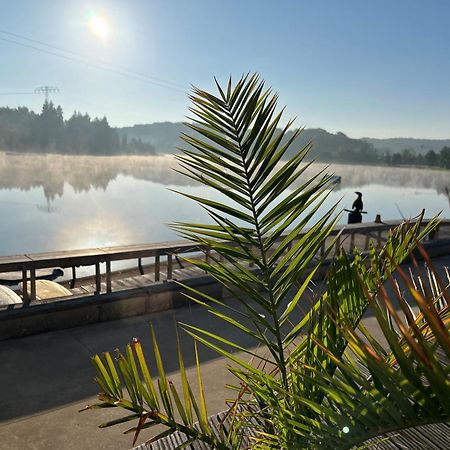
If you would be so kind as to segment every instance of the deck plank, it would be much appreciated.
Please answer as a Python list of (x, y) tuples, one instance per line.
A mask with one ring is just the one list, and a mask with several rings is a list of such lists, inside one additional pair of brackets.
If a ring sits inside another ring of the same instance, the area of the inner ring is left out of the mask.
[[(375, 438), (365, 442), (374, 450), (446, 450), (450, 449), (450, 427), (448, 423), (441, 423), (439, 424), (426, 425), (398, 431), (394, 433), (390, 433), (382, 438), (389, 438), (387, 439)], [(175, 433), (159, 440), (151, 444), (141, 444), (132, 450), (171, 450), (186, 440), (185, 434), (180, 432)], [(215, 435), (219, 437), (219, 424), (223, 417), (224, 413), (220, 413), (209, 418), (210, 425)], [(195, 450), (208, 450), (209, 448), (204, 442), (197, 441), (186, 447)], [(223, 431), (227, 432), (226, 425)], [(249, 441), (242, 444), (247, 445)]]

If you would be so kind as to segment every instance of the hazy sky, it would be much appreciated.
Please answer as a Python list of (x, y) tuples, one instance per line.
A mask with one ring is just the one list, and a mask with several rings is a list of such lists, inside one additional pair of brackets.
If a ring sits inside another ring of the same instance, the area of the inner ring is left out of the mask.
[(30, 93), (40, 85), (59, 86), (60, 94), (53, 95), (54, 102), (61, 104), (67, 118), (75, 109), (101, 116), (106, 115), (113, 126), (160, 121), (181, 121), (187, 113), (188, 102), (186, 97), (190, 84), (210, 89), (214, 75), (223, 81), (230, 75), (236, 78), (249, 71), (257, 71), (280, 95), (280, 105), (287, 105), (287, 115), (298, 117), (296, 124), (344, 132), (351, 136), (450, 138), (450, 1), (446, 0), (331, 0), (325, 1), (204, 0), (0, 0), (0, 104), (12, 106), (25, 105), (39, 111), (44, 97)]

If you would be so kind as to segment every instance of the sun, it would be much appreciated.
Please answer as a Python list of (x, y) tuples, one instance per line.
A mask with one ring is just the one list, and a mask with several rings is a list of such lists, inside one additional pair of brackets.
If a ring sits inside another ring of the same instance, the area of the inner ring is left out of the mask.
[(100, 16), (93, 14), (92, 14), (89, 19), (89, 26), (92, 32), (99, 37), (104, 41), (105, 41), (108, 35), (109, 30), (109, 26), (107, 20), (104, 18)]

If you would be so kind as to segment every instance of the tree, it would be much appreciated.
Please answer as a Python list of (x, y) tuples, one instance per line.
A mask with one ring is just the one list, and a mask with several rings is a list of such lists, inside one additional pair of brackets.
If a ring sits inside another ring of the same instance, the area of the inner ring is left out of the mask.
[(439, 154), (439, 165), (444, 168), (446, 169), (450, 169), (450, 147), (446, 146), (444, 146), (441, 150)]
[(36, 119), (36, 114), (24, 107), (13, 109), (5, 107), (7, 108), (0, 108), (0, 148), (20, 151), (29, 149), (36, 145), (34, 139), (33, 132)]
[(122, 138), (121, 139), (121, 150), (124, 151), (128, 150), (128, 139), (127, 134), (123, 134)]
[(105, 116), (101, 119), (95, 118), (91, 123), (91, 131), (90, 138), (88, 143), (88, 147), (93, 154), (114, 154), (119, 147), (119, 137), (116, 131), (111, 129)]
[(425, 155), (425, 161), (427, 165), (434, 166), (438, 165), (439, 158), (438, 157), (438, 156), (434, 150), (429, 150)]
[(390, 153), (386, 151), (383, 155), (382, 158), (382, 160), (385, 164), (390, 165), (392, 164), (392, 157), (391, 153)]
[(414, 160), (414, 164), (421, 166), (424, 165), (425, 160), (424, 155), (420, 154), (416, 154)]
[[(88, 114), (82, 114), (76, 110), (68, 120), (64, 121), (62, 108), (46, 101), (43, 106), (40, 114), (36, 114), (26, 108), (11, 109), (7, 108), (0, 108), (0, 149), (25, 151), (46, 152), (62, 152), (72, 154), (116, 154), (120, 152), (130, 153), (126, 137), (121, 143), (117, 130), (111, 128), (106, 118), (91, 120)], [(140, 153), (155, 154), (153, 146), (140, 142)]]
[(403, 161), (402, 154), (401, 154), (397, 152), (392, 154), (392, 158), (391, 160), (393, 165), (399, 165), (403, 164)]
[(410, 165), (415, 163), (415, 156), (410, 149), (403, 149), (401, 154), (402, 156), (402, 163), (405, 164)]
[(42, 111), (36, 122), (36, 129), (35, 127), (37, 145), (42, 149), (60, 149), (62, 146), (65, 124), (64, 123), (62, 108), (59, 106), (55, 108), (54, 103), (46, 101), (43, 106)]
[(81, 114), (80, 112), (74, 111), (73, 115), (69, 119), (66, 124), (65, 147), (66, 152), (70, 154), (81, 154), (86, 152), (89, 148), (88, 144), (90, 139), (91, 129), (91, 120), (88, 114)]

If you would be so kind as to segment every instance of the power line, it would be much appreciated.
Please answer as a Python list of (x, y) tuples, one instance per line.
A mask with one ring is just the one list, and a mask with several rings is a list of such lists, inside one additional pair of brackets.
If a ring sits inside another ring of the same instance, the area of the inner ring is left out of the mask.
[(88, 61), (91, 61), (123, 71), (131, 73), (144, 78), (169, 85), (173, 87), (178, 88), (185, 90), (187, 88), (180, 84), (171, 81), (156, 77), (147, 75), (147, 74), (119, 65), (112, 64), (106, 61), (100, 59), (89, 57), (77, 52), (47, 43), (43, 41), (38, 40), (4, 30), (0, 30), (0, 33), (8, 35), (24, 40), (31, 42), (66, 53), (76, 56)]
[(116, 74), (143, 82), (155, 85), (174, 91), (182, 92), (184, 95), (185, 91), (184, 90), (174, 87), (155, 81), (143, 77), (125, 73), (122, 71), (117, 70), (79, 59), (51, 51), (13, 40), (8, 38), (0, 37), (0, 40), (18, 45), (27, 48), (58, 57), (74, 62), (106, 71), (112, 73)]

